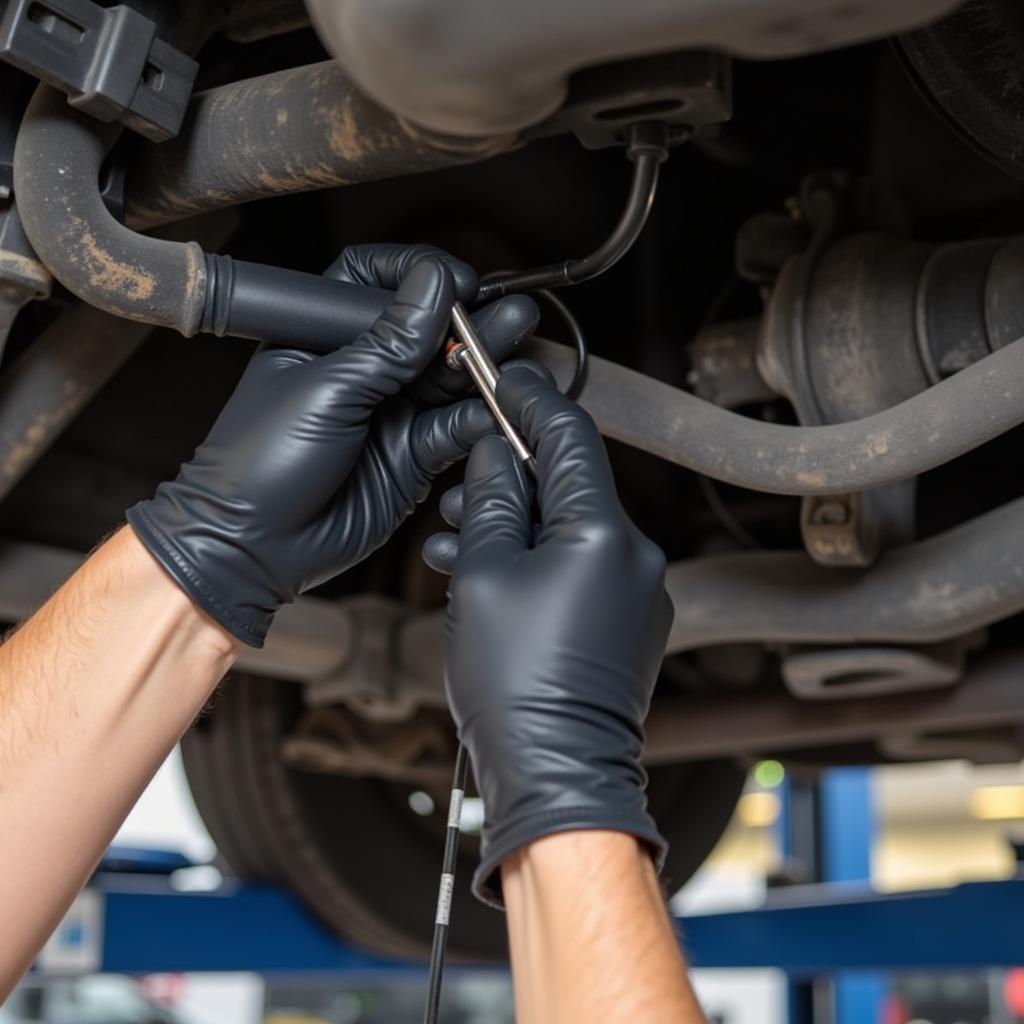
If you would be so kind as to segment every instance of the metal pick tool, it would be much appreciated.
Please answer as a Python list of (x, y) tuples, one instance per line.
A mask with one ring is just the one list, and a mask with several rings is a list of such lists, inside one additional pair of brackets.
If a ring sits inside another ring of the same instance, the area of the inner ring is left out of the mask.
[(452, 326), (457, 342), (449, 346), (446, 357), (448, 365), (454, 368), (463, 368), (469, 373), (505, 436), (525, 468), (532, 474), (536, 475), (536, 460), (521, 435), (499, 406), (496, 398), (499, 370), (475, 330), (461, 303), (455, 303), (452, 312)]

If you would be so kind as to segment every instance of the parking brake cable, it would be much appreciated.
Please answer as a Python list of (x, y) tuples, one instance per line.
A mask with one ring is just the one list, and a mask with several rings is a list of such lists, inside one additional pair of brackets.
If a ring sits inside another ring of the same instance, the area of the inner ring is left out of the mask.
[[(628, 130), (626, 153), (634, 166), (629, 195), (619, 222), (603, 244), (588, 256), (521, 272), (501, 271), (486, 277), (478, 290), (477, 301), (482, 303), (516, 292), (531, 292), (544, 298), (565, 320), (577, 351), (577, 367), (565, 394), (572, 398), (577, 397), (586, 379), (588, 350), (585, 335), (568, 307), (552, 290), (592, 280), (614, 266), (633, 246), (646, 223), (654, 201), (661, 165), (668, 157), (668, 131), (666, 125), (652, 121), (635, 124)], [(461, 742), (458, 746), (449, 805), (443, 859), (429, 967), (427, 1000), (423, 1020), (425, 1024), (438, 1024), (440, 996), (455, 877), (462, 808), (467, 777), (468, 755)], [(453, 310), (453, 328), (456, 340), (448, 346), (448, 363), (454, 367), (462, 366), (470, 373), (524, 466), (531, 471), (535, 468), (533, 458), (519, 434), (498, 409), (495, 394), (497, 371), (483, 348), (460, 304)]]

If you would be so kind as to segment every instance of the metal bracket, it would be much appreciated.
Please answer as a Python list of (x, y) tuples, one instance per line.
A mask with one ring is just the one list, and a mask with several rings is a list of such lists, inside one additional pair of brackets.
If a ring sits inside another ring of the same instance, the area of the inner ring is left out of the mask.
[(705, 51), (690, 51), (635, 59), (583, 70), (573, 75), (567, 100), (555, 119), (575, 134), (585, 148), (594, 149), (625, 144), (629, 126), (637, 121), (652, 120), (668, 124), (670, 145), (684, 141), (697, 130), (729, 120), (732, 114), (731, 63), (727, 57)]
[(806, 496), (802, 499), (800, 522), (801, 532), (807, 552), (818, 564), (839, 566), (868, 567), (875, 561), (879, 551), (880, 539), (875, 518), (865, 512), (864, 494), (855, 493), (830, 496)]
[(69, 94), (69, 103), (103, 122), (121, 121), (129, 128), (156, 143), (173, 137), (179, 133), (198, 70), (196, 62), (156, 36), (156, 23), (124, 5), (105, 8), (88, 0), (10, 0), (0, 26), (0, 58)]
[(915, 480), (910, 479), (860, 493), (829, 496), (806, 496), (802, 499), (800, 527), (806, 550), (816, 563), (827, 566), (870, 567), (884, 548), (908, 543), (914, 538), (914, 515), (917, 489)]
[(795, 696), (809, 700), (825, 700), (887, 695), (954, 686), (962, 679), (966, 643), (960, 639), (923, 647), (867, 646), (852, 648), (795, 648), (784, 658), (781, 668), (785, 685)]

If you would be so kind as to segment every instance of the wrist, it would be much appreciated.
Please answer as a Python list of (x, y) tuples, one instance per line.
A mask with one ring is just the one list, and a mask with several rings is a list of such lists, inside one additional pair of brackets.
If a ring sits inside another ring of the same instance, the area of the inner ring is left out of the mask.
[(598, 871), (636, 870), (646, 877), (655, 878), (656, 874), (650, 849), (633, 835), (611, 830), (594, 829), (590, 830), (574, 830), (541, 837), (512, 852), (501, 862), (501, 875), (507, 903), (516, 900), (524, 888), (545, 885), (561, 886), (578, 884), (581, 863), (596, 865)]
[[(177, 482), (160, 488), (154, 499), (136, 504), (125, 514), (138, 542), (194, 605), (232, 637), (250, 646), (262, 647), (267, 631), (282, 600), (267, 584), (261, 567), (238, 544), (225, 544), (219, 531), (209, 528), (202, 517), (193, 512), (185, 519), (169, 494)], [(238, 594), (246, 595), (244, 602), (238, 600)]]
[(239, 640), (217, 620), (211, 617), (187, 590), (183, 589), (177, 577), (169, 573), (164, 565), (140, 538), (132, 524), (116, 533), (108, 542), (124, 561), (129, 571), (138, 576), (143, 590), (154, 597), (166, 611), (167, 628), (174, 635), (212, 660), (230, 663), (236, 658), (241, 648)]
[(507, 858), (502, 868), (518, 1015), (532, 1021), (599, 1020), (639, 1024), (696, 1024), (705, 1020), (687, 982), (676, 929), (668, 913), (654, 866), (642, 844), (626, 834), (598, 830), (570, 832), (537, 840)]
[[(640, 761), (642, 733), (622, 728), (621, 720), (594, 707), (574, 717), (571, 734), (566, 732), (564, 707), (556, 715), (536, 713), (526, 719), (523, 712), (493, 714), (493, 706), (463, 731), (486, 814), (481, 837), (481, 861), (472, 886), (476, 895), (487, 904), (502, 906), (499, 865), (512, 852), (542, 837), (579, 830), (602, 830), (633, 835), (652, 851), (660, 868), (667, 847), (648, 811), (645, 790), (648, 779)], [(526, 742), (509, 743), (518, 737), (529, 737)]]
[(642, 790), (599, 802), (589, 799), (536, 809), (496, 824), (485, 820), (481, 844), (481, 861), (473, 879), (473, 891), (479, 899), (497, 908), (503, 907), (502, 868), (509, 858), (548, 840), (586, 834), (617, 835), (642, 849), (659, 872), (668, 848), (654, 821), (646, 810), (646, 801)]

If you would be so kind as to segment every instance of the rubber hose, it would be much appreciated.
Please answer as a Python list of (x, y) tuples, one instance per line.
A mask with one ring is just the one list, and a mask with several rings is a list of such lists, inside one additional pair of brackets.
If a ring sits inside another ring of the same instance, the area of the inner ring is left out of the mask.
[[(763, 492), (796, 495), (824, 495), (857, 492), (919, 475), (982, 445), (1024, 422), (1024, 341), (1018, 340), (927, 390), (875, 415), (845, 423), (806, 427), (772, 424), (738, 415), (670, 385), (597, 357), (590, 358), (588, 379), (579, 399), (606, 436), (723, 482)], [(539, 357), (563, 384), (571, 377), (576, 360), (572, 351), (551, 342), (534, 342), (524, 354)]]
[(204, 304), (206, 278), (204, 254), (199, 244), (167, 241), (140, 235), (122, 226), (107, 209), (100, 194), (99, 177), (103, 161), (123, 129), (118, 124), (106, 125), (69, 106), (63, 93), (45, 83), (37, 89), (27, 109), (17, 139), (14, 163), (14, 186), (23, 227), (39, 258), (62, 284), (85, 302), (121, 317), (173, 329), (190, 338), (198, 331)]

